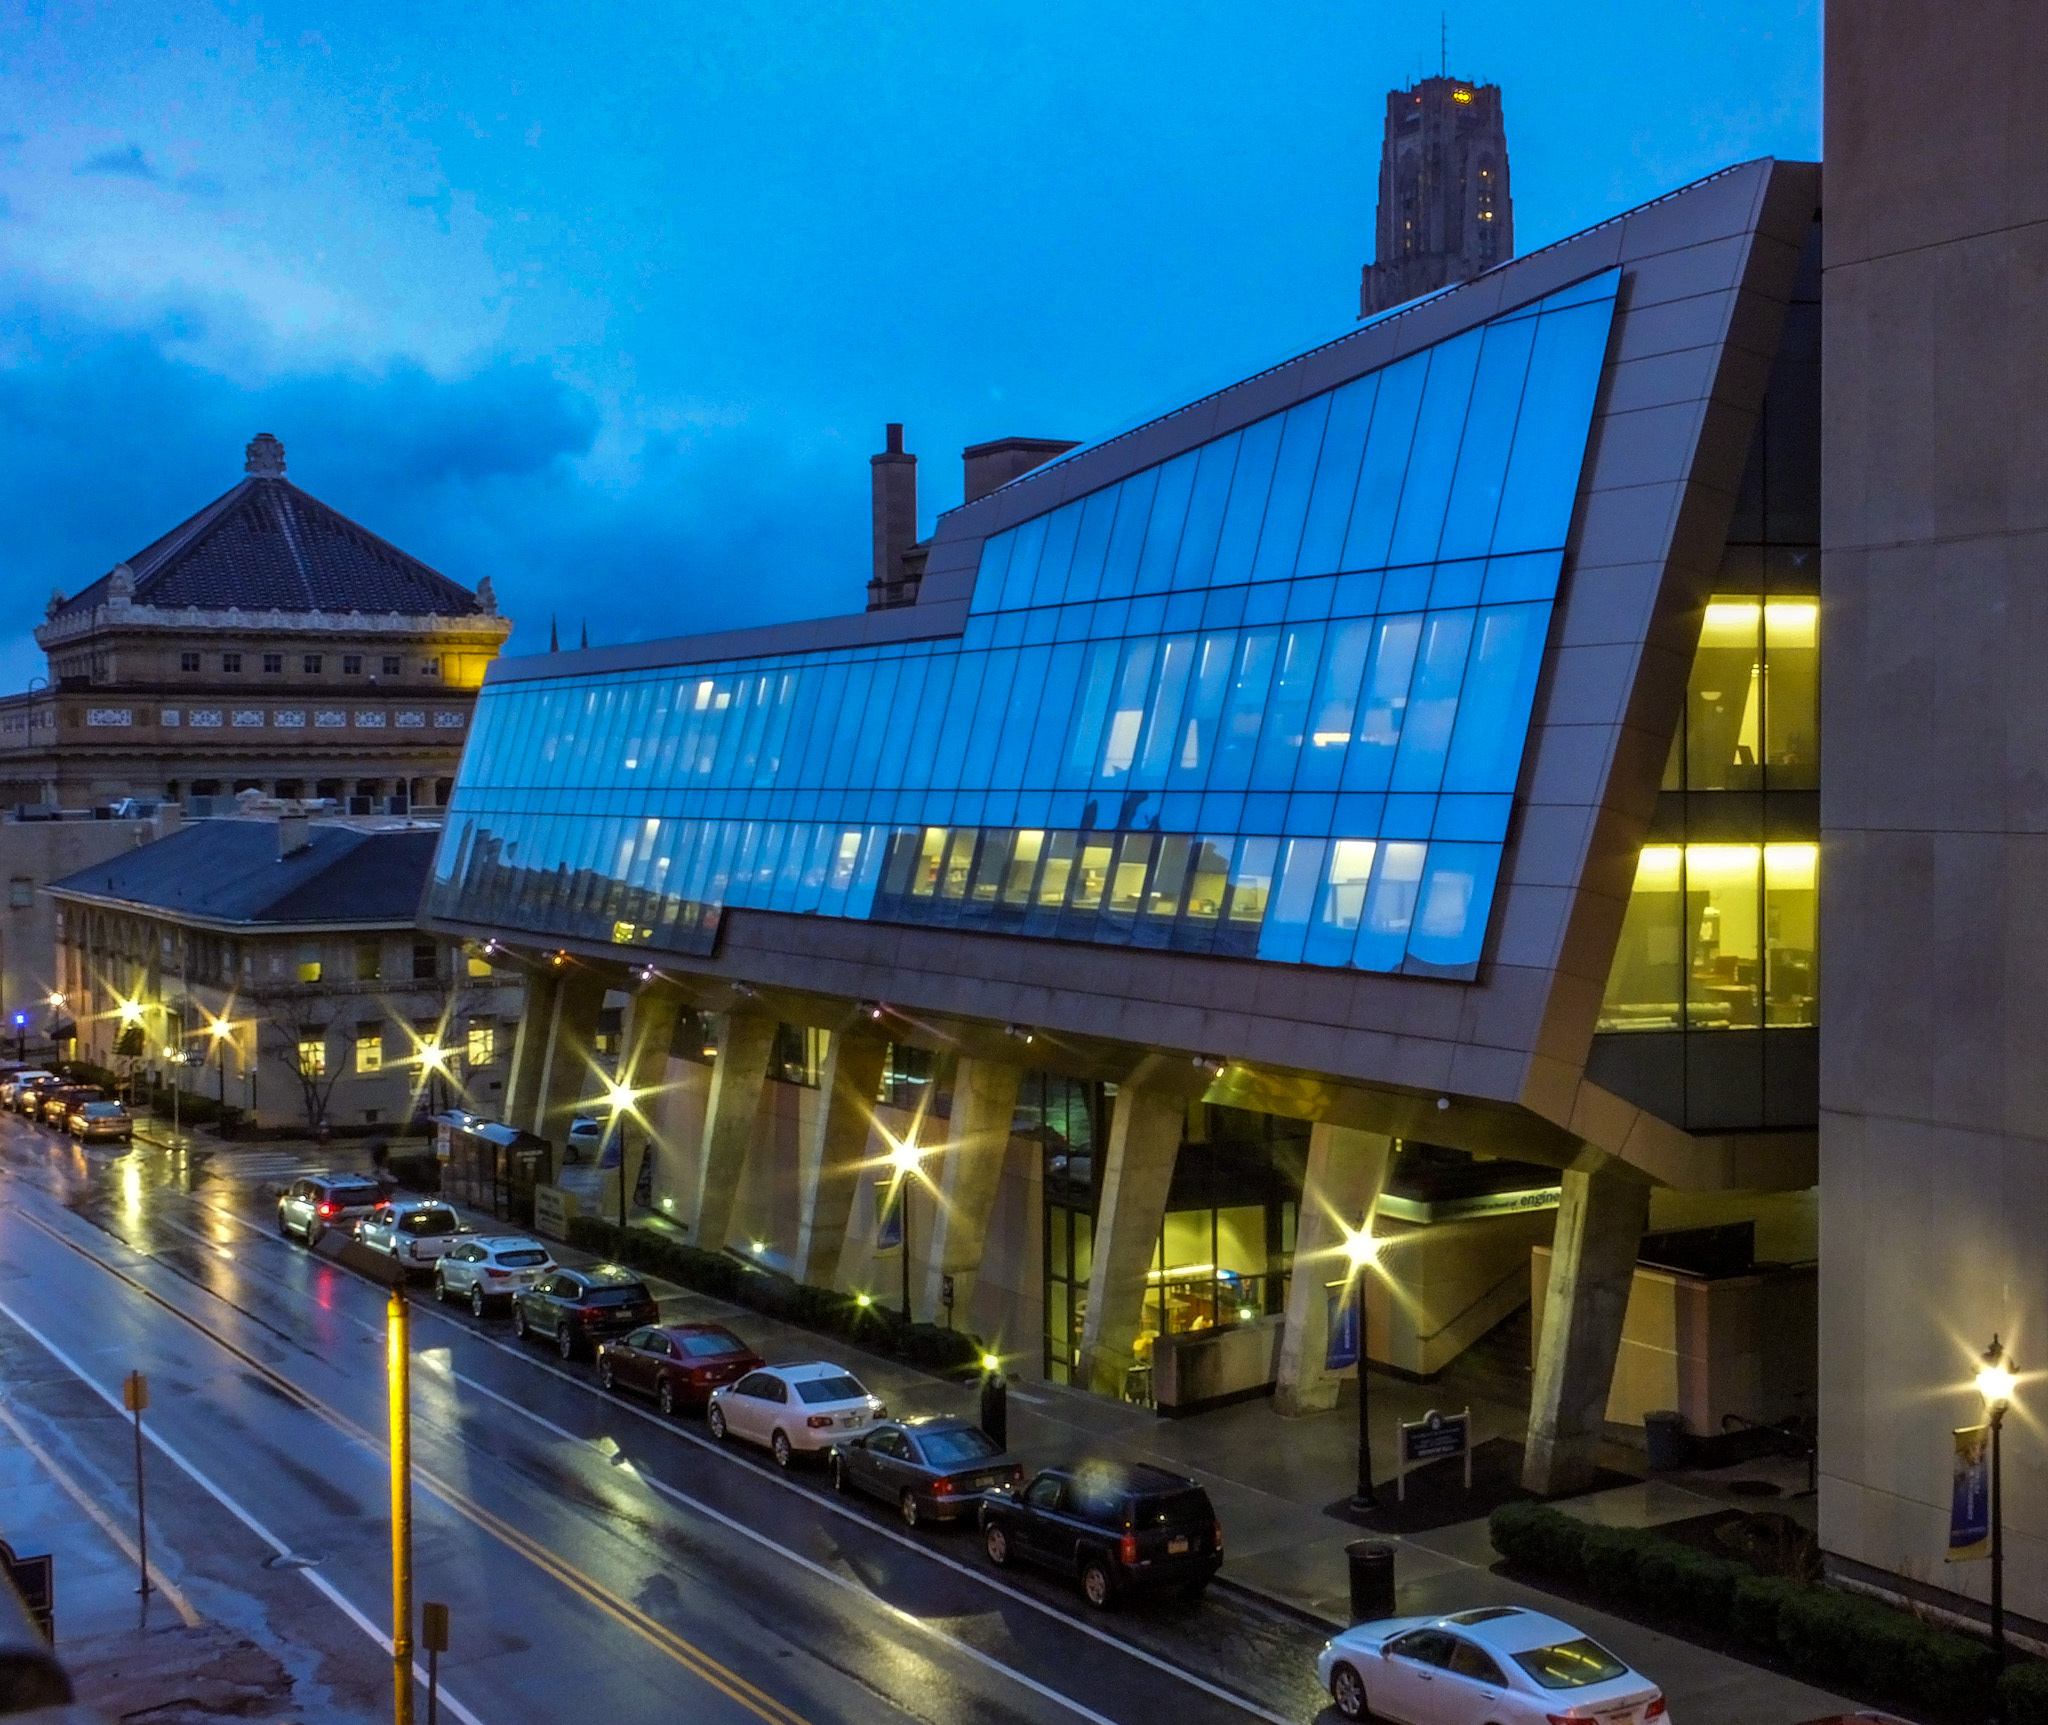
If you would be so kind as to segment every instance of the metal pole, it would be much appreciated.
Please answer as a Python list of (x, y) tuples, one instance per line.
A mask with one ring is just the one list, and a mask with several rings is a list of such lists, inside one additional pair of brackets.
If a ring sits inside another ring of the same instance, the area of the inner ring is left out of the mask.
[(139, 1593), (146, 1609), (148, 1596), (152, 1590), (148, 1571), (147, 1548), (145, 1483), (142, 1413), (147, 1403), (147, 1380), (138, 1372), (131, 1372), (124, 1386), (126, 1403), (133, 1416), (138, 1536)]
[(413, 1601), (409, 1395), (409, 1307), (400, 1288), (393, 1287), (387, 1309), (387, 1365), (389, 1389), (391, 1519), (392, 1542), (394, 1725), (413, 1725)]
[(903, 1321), (907, 1325), (912, 1321), (911, 1298), (911, 1263), (910, 1190), (909, 1174), (899, 1174), (898, 1181), (899, 1226), (901, 1265), (901, 1306)]
[(1358, 1395), (1357, 1472), (1356, 1489), (1350, 1505), (1355, 1509), (1364, 1510), (1378, 1508), (1374, 1484), (1371, 1454), (1369, 1407), (1369, 1334), (1365, 1271), (1362, 1266), (1357, 1275), (1356, 1297), (1358, 1305), (1358, 1354), (1357, 1373)]
[(2006, 1665), (2006, 1642), (2003, 1576), (2002, 1429), (2004, 1413), (2003, 1407), (1994, 1407), (1991, 1414), (1991, 1490), (1990, 1494), (1991, 1544), (1991, 1587), (1990, 1614), (1991, 1636), (1997, 1669), (2002, 1673)]

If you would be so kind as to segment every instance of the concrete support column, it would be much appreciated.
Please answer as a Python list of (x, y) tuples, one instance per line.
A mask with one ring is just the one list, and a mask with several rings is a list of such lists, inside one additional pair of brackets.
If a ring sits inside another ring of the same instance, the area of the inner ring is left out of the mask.
[(691, 1243), (706, 1251), (723, 1251), (757, 1120), (777, 1028), (775, 1019), (731, 1012), (719, 1022), (715, 1062), (709, 1088), (693, 1195), (685, 1221)]
[(577, 966), (559, 972), (541, 1076), (529, 1129), (552, 1144), (551, 1179), (559, 1177), (569, 1129), (577, 1112), (597, 1094), (600, 1080), (595, 1064), (595, 1043), (607, 980), (587, 967)]
[(955, 1288), (951, 1310), (957, 1325), (970, 1309), (991, 1213), (994, 1206), (1014, 1118), (1023, 1069), (1008, 1063), (969, 1058), (959, 1061), (954, 1079), (949, 1134), (930, 1171), (937, 1196), (923, 1266), (923, 1313), (935, 1322), (945, 1322), (944, 1277), (951, 1276)]
[(849, 1030), (831, 1032), (820, 1077), (817, 1107), (799, 1147), (799, 1221), (794, 1273), (801, 1282), (838, 1288), (844, 1248), (861, 1168), (867, 1159), (875, 1106), (889, 1041), (862, 1022)]
[(1325, 1370), (1328, 1341), (1327, 1284), (1351, 1277), (1355, 1271), (1344, 1249), (1349, 1231), (1369, 1226), (1385, 1183), (1393, 1143), (1389, 1136), (1318, 1122), (1312, 1128), (1275, 1392), (1275, 1409), (1285, 1416), (1329, 1410), (1338, 1402), (1340, 1377)]
[(685, 1002), (676, 990), (658, 985), (642, 988), (629, 998), (623, 1020), (619, 1083), (640, 1093), (626, 1126), (620, 1170), (628, 1215), (643, 1161), (651, 1153), (657, 1157), (657, 1167), (673, 1147), (655, 1145), (661, 1113), (652, 1094), (666, 1084), (669, 1052)]
[(1186, 1097), (1177, 1091), (1126, 1084), (1116, 1096), (1109, 1142), (1101, 1174), (1101, 1198), (1094, 1236), (1088, 1312), (1082, 1332), (1080, 1380), (1097, 1393), (1121, 1397), (1141, 1325), (1149, 1272), (1158, 1246), (1174, 1166), (1185, 1123)]
[(1648, 1183), (1632, 1169), (1598, 1152), (1588, 1152), (1579, 1164), (1565, 1170), (1534, 1376), (1523, 1473), (1524, 1487), (1546, 1497), (1581, 1489), (1592, 1483), (1637, 1256), (1648, 1213)]
[(522, 1007), (501, 1105), (501, 1120), (511, 1125), (529, 1128), (541, 1095), (547, 1048), (559, 995), (559, 974), (544, 966), (527, 974)]

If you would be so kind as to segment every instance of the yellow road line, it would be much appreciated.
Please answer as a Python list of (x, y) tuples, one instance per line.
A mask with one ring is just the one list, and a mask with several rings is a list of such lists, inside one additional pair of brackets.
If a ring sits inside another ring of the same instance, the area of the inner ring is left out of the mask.
[[(139, 1565), (142, 1560), (137, 1545), (65, 1468), (41, 1445), (6, 1406), (0, 1402), (0, 1420), (28, 1452), (130, 1562)], [(205, 1622), (186, 1597), (153, 1563), (148, 1569), (152, 1586), (173, 1606), (187, 1627), (198, 1628)]]
[[(619, 1598), (592, 1578), (427, 1469), (415, 1465), (414, 1475), (452, 1510), (550, 1576), (769, 1725), (809, 1725), (809, 1721), (671, 1629)], [(162, 1308), (346, 1436), (381, 1456), (389, 1456), (389, 1446), (349, 1417), (182, 1310), (154, 1290), (22, 1209), (13, 1214)]]

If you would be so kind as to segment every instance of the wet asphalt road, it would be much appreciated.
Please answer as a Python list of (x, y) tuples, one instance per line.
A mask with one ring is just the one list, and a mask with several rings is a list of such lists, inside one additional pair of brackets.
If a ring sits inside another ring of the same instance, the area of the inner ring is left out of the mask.
[[(834, 1498), (820, 1473), (785, 1479), (762, 1459), (711, 1443), (695, 1418), (675, 1421), (599, 1392), (587, 1362), (566, 1367), (513, 1341), (504, 1319), (475, 1321), (413, 1294), (416, 1597), (450, 1604), (455, 1645), (440, 1667), (451, 1715), (493, 1725), (524, 1721), (755, 1720), (787, 1725), (896, 1720), (1181, 1725), (1315, 1718), (1314, 1629), (1219, 1588), (1197, 1606), (1165, 1600), (1098, 1617), (1057, 1581), (991, 1571), (971, 1534), (903, 1531), (881, 1507)], [(132, 1368), (149, 1373), (158, 1536), (198, 1608), (275, 1646), (325, 1717), (389, 1717), (389, 1659), (370, 1637), (390, 1616), (383, 1290), (277, 1236), (274, 1190), (318, 1162), (293, 1149), (86, 1149), (10, 1115), (0, 1115), (0, 1369), (12, 1408), (58, 1435), (105, 1478), (121, 1478), (120, 1379)]]

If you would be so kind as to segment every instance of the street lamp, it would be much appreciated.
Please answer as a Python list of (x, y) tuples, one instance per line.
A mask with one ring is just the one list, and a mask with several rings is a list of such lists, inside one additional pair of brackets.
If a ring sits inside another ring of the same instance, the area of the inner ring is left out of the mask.
[(1352, 1266), (1358, 1326), (1357, 1359), (1358, 1411), (1357, 1465), (1356, 1489), (1349, 1505), (1357, 1511), (1377, 1509), (1371, 1455), (1368, 1376), (1369, 1360), (1366, 1273), (1378, 1264), (1380, 1247), (1368, 1221), (1366, 1227), (1347, 1233), (1343, 1249)]
[(911, 1270), (910, 1179), (919, 1169), (923, 1153), (913, 1138), (892, 1141), (886, 1158), (894, 1170), (901, 1252), (901, 1311), (906, 1326), (912, 1321)]
[(617, 1178), (619, 1191), (618, 1208), (619, 1249), (623, 1253), (628, 1218), (627, 1167), (626, 1144), (621, 1116), (631, 1110), (638, 1092), (629, 1085), (614, 1082), (608, 1084), (604, 1100), (611, 1116), (608, 1136), (615, 1136), (618, 1160)]
[(225, 1055), (228, 1042), (232, 1035), (232, 1024), (225, 1018), (216, 1017), (208, 1025), (218, 1057), (219, 1103), (224, 1115), (225, 1107)]
[(436, 1038), (420, 1043), (417, 1059), (428, 1080), (430, 1113), (440, 1113), (440, 1079), (448, 1070), (449, 1055)]
[(1991, 1637), (1998, 1670), (2004, 1670), (2006, 1659), (2003, 1583), (2002, 1424), (2016, 1386), (2016, 1376), (1999, 1338), (1995, 1334), (1983, 1356), (1974, 1384), (1985, 1405), (1990, 1432), (1990, 1481), (1989, 1504), (1991, 1581), (1990, 1617)]

